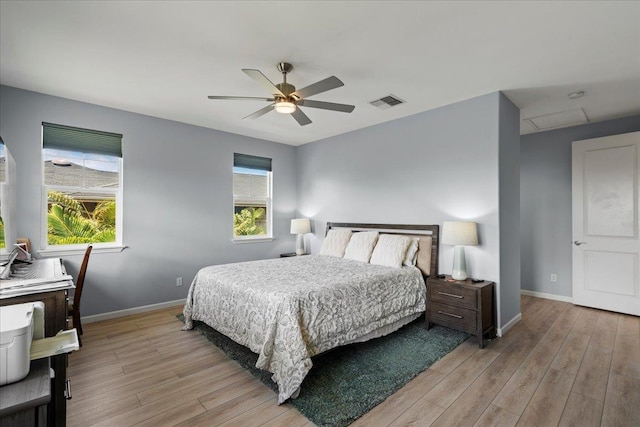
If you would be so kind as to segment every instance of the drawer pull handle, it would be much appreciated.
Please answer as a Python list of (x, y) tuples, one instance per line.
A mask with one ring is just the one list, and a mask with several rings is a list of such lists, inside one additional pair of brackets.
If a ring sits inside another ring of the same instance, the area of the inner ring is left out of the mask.
[(464, 296), (452, 294), (444, 292), (440, 292), (439, 290), (438, 294), (443, 295), (460, 299), (464, 298)]
[(452, 317), (459, 319), (463, 319), (463, 316), (458, 315), (445, 312), (441, 311), (438, 311), (439, 314), (441, 314)]
[(65, 382), (65, 389), (64, 393), (65, 399), (70, 400), (72, 399), (71, 389), (70, 384), (70, 380), (68, 377)]

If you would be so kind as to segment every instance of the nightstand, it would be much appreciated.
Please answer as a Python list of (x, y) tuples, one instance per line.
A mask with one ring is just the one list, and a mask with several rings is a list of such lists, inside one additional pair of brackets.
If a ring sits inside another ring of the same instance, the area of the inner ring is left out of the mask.
[(469, 279), (462, 281), (454, 281), (448, 276), (444, 278), (428, 278), (427, 283), (427, 303), (425, 320), (427, 329), (433, 324), (437, 324), (476, 335), (480, 348), (484, 348), (484, 339), (485, 335), (495, 336), (496, 326), (495, 282), (486, 281), (474, 283)]

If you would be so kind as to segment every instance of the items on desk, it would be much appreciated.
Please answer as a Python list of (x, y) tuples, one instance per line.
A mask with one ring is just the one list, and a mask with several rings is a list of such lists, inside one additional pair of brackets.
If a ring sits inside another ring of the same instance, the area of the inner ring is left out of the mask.
[(28, 254), (28, 258), (25, 260), (29, 260), (32, 258), (31, 253), (31, 243), (29, 238), (18, 238), (16, 244), (19, 246)]
[(52, 337), (44, 338), (44, 302), (37, 301), (28, 303), (10, 305), (0, 307), (0, 386), (22, 380), (29, 374), (30, 361), (78, 350), (79, 342), (76, 329), (61, 331)]
[(12, 261), (13, 266), (4, 266), (10, 268), (10, 274), (6, 279), (0, 280), (0, 297), (5, 297), (20, 294), (26, 291), (33, 292), (50, 290), (67, 287), (73, 278), (65, 272), (59, 259), (55, 258), (48, 258), (29, 261)]
[(18, 239), (18, 243), (14, 244), (14, 249), (10, 253), (7, 261), (0, 269), (0, 279), (3, 280), (9, 279), (12, 274), (12, 267), (16, 261), (28, 262), (31, 260), (30, 247), (30, 243), (29, 239), (23, 238)]
[(8, 279), (11, 273), (11, 267), (18, 255), (18, 248), (14, 248), (10, 253), (8, 259), (6, 263), (2, 265), (2, 269), (0, 271), (0, 279)]
[(30, 261), (31, 259), (31, 255), (28, 249), (28, 247), (26, 243), (17, 243), (13, 245), (18, 249), (18, 254), (16, 258), (17, 260), (26, 261)]
[[(0, 361), (0, 386), (21, 380), (29, 374), (30, 358), (31, 343), (33, 338), (34, 326), (33, 322), (36, 303), (44, 310), (44, 304), (42, 302), (34, 303), (18, 304), (2, 307), (0, 307)], [(44, 322), (41, 327), (44, 329)]]

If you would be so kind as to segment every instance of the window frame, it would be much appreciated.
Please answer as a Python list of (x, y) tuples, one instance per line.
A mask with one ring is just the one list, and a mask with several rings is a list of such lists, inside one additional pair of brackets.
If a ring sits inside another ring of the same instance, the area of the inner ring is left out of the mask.
[[(8, 191), (7, 178), (8, 173), (7, 169), (8, 165), (6, 150), (7, 151), (6, 147), (4, 143), (0, 137), (0, 148), (1, 146), (4, 153), (4, 155), (0, 156), (0, 159), (4, 158), (5, 160), (4, 173), (0, 174), (0, 218), (3, 222), (3, 232), (4, 238), (0, 242), (1, 245), (0, 250), (0, 255), (6, 255), (8, 254), (6, 241), (8, 236), (6, 228), (4, 224), (3, 211), (3, 205), (6, 211)], [(5, 214), (5, 218), (9, 216)]]
[(9, 254), (11, 248), (7, 246), (8, 233), (5, 218), (10, 217), (6, 213), (3, 217), (3, 206), (5, 210), (7, 210), (6, 206), (8, 205), (7, 201), (8, 197), (8, 185), (5, 178), (5, 180), (0, 180), (0, 218), (3, 222), (3, 232), (4, 238), (0, 243), (2, 243), (0, 250), (0, 256), (4, 260), (4, 256)]
[(16, 242), (16, 231), (15, 223), (17, 215), (16, 200), (16, 174), (15, 161), (12, 156), (9, 149), (0, 136), (0, 143), (3, 147), (5, 163), (3, 180), (0, 183), (0, 216), (3, 220), (4, 236), (4, 247), (0, 248), (0, 260), (6, 260), (13, 249)]
[[(273, 211), (272, 207), (273, 191), (273, 171), (262, 171), (266, 173), (267, 181), (267, 198), (257, 197), (253, 197), (249, 198), (236, 196), (234, 188), (235, 184), (234, 180), (232, 179), (232, 188), (233, 197), (231, 223), (232, 243), (251, 243), (263, 241), (271, 241), (274, 239), (273, 234)], [(234, 230), (234, 219), (236, 204), (237, 200), (247, 201), (266, 202), (267, 229), (265, 234), (257, 235), (250, 235), (236, 236)], [(232, 168), (232, 178), (237, 174)]]
[[(76, 255), (83, 254), (88, 244), (93, 245), (93, 253), (105, 253), (120, 252), (127, 247), (123, 243), (123, 157), (118, 157), (118, 188), (85, 187), (80, 185), (76, 186), (46, 185), (45, 180), (45, 152), (46, 148), (42, 145), (41, 150), (41, 215), (41, 240), (40, 249), (36, 252), (43, 256), (55, 256)], [(95, 194), (102, 194), (114, 197), (116, 204), (116, 236), (114, 242), (102, 242), (62, 245), (50, 245), (48, 241), (48, 195), (49, 191), (59, 191), (65, 193), (83, 191)]]

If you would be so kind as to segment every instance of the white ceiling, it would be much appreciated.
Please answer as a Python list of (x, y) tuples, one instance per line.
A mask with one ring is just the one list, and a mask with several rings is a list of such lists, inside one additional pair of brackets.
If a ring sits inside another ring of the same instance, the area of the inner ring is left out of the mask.
[[(0, 1), (0, 84), (288, 144), (299, 145), (501, 90), (521, 109), (521, 119), (582, 107), (590, 122), (640, 114), (640, 1), (539, 2), (299, 1), (228, 2), (182, 1), (66, 1), (22, 2)], [(206, 95), (269, 96), (265, 89), (241, 72), (242, 67), (259, 69), (276, 84), (282, 80), (274, 65), (284, 59), (295, 66), (287, 81), (300, 88), (335, 74), (346, 86), (309, 98), (316, 100), (352, 104), (357, 108), (349, 114), (302, 107), (314, 123), (301, 128), (292, 117), (272, 112), (253, 121), (241, 119), (266, 105), (263, 101), (209, 101)], [(384, 111), (371, 106), (369, 102), (392, 93), (407, 103)], [(585, 90), (585, 97), (570, 101), (568, 93)], [(526, 121), (522, 121), (522, 134), (534, 131)]]

